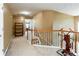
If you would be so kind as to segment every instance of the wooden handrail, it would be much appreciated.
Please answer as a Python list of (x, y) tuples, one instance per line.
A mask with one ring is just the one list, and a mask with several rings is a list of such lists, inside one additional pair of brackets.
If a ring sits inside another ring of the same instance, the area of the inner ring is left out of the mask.
[(34, 31), (43, 32), (61, 32), (59, 31), (66, 32), (77, 33), (79, 33), (79, 32), (73, 31), (61, 30), (56, 30), (44, 29), (37, 29), (33, 30), (30, 31)]
[[(40, 32), (43, 33), (48, 32), (46, 33), (53, 32), (61, 32), (61, 34), (62, 35), (63, 35), (64, 32), (74, 33), (75, 35), (75, 53), (77, 53), (77, 40), (78, 38), (77, 37), (79, 33), (79, 32), (74, 31), (62, 30), (57, 30), (45, 29), (36, 29), (31, 31), (39, 32), (38, 33)], [(61, 49), (63, 47), (63, 43), (61, 42)], [(44, 41), (48, 44), (51, 42), (48, 41)], [(60, 40), (63, 40), (63, 38), (61, 35), (61, 38), (62, 39)], [(41, 37), (39, 33), (40, 39), (41, 39), (42, 35)]]

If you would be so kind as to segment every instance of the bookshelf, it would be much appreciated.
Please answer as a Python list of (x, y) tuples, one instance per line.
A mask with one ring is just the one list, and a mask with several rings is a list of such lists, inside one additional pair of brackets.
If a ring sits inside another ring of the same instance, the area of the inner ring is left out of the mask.
[(23, 23), (15, 23), (15, 36), (23, 36)]

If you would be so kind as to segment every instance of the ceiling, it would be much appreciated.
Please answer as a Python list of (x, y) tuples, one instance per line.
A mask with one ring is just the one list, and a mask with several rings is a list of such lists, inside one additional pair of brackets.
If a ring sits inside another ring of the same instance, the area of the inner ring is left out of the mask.
[(29, 11), (31, 14), (32, 15), (37, 12), (41, 10), (53, 10), (63, 13), (74, 16), (79, 16), (79, 3), (9, 3), (7, 4), (13, 14), (17, 14), (22, 11)]

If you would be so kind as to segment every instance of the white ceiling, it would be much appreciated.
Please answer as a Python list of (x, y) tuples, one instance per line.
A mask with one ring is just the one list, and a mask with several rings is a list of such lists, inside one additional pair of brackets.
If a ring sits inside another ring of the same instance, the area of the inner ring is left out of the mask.
[(17, 14), (22, 11), (27, 11), (31, 12), (31, 16), (32, 15), (37, 12), (41, 10), (53, 10), (63, 13), (68, 14), (74, 16), (79, 16), (79, 3), (9, 3), (8, 6), (11, 10), (13, 14)]

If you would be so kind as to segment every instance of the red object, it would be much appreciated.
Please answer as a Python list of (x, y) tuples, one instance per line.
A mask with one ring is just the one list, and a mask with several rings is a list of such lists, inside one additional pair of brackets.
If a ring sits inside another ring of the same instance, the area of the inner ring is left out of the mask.
[(66, 43), (66, 46), (64, 50), (64, 53), (68, 53), (66, 54), (70, 53), (70, 35), (66, 34), (68, 35), (64, 35), (64, 39)]

